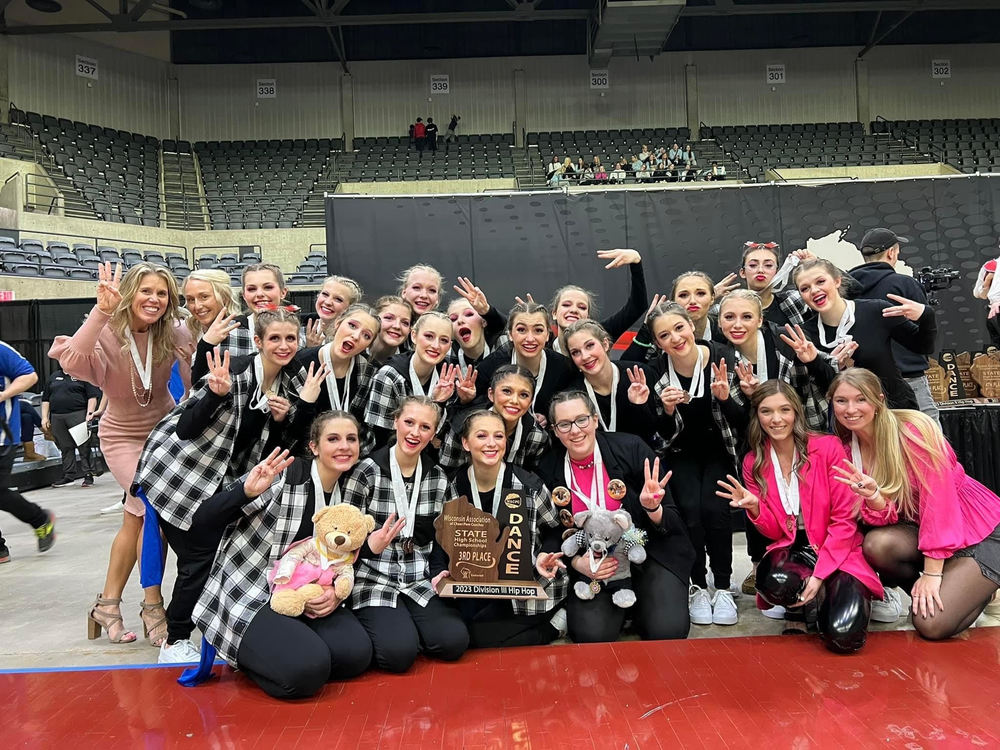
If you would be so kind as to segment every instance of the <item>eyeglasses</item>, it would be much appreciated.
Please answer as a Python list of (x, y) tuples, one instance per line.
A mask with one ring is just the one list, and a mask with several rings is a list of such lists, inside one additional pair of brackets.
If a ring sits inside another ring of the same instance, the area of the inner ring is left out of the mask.
[(593, 418), (593, 415), (582, 415), (571, 421), (561, 421), (554, 424), (554, 427), (556, 431), (562, 434), (566, 434), (570, 432), (574, 426), (581, 430), (585, 429), (591, 422)]
[(748, 249), (765, 249), (772, 250), (780, 247), (779, 243), (771, 242), (762, 243), (751, 241), (744, 242), (744, 247)]

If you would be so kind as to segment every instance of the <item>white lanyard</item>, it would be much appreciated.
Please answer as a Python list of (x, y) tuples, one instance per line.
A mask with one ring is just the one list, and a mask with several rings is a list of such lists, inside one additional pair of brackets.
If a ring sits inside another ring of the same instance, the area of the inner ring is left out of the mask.
[(584, 494), (576, 481), (568, 453), (564, 459), (564, 474), (567, 485), (573, 494), (590, 510), (607, 510), (607, 505), (603, 480), (603, 462), (599, 447), (595, 441), (593, 457), (593, 475), (589, 495)]
[[(249, 408), (260, 411), (263, 413), (269, 413), (268, 394), (264, 389), (263, 384), (264, 380), (263, 371), (262, 358), (259, 354), (254, 356), (253, 363), (255, 377), (257, 385), (256, 391), (251, 396), (249, 402)], [(275, 380), (277, 381), (280, 376), (280, 372)]]
[(617, 404), (616, 397), (620, 379), (620, 371), (613, 363), (609, 363), (612, 369), (612, 380), (610, 398), (610, 421), (606, 424), (603, 418), (594, 389), (590, 382), (585, 377), (584, 382), (585, 389), (594, 405), (600, 425), (606, 432), (612, 432), (616, 431), (617, 425)]
[(851, 446), (852, 462), (859, 473), (863, 473), (864, 470), (863, 465), (862, 456), (858, 439), (856, 435), (852, 433), (851, 442)]
[(706, 324), (704, 333), (702, 337), (701, 336), (702, 340), (709, 341), (712, 339), (712, 334), (711, 319), (706, 316)]
[(520, 447), (523, 436), (523, 423), (519, 417), (514, 433), (513, 438), (511, 441), (507, 450), (507, 460), (509, 461), (513, 455)]
[(351, 377), (355, 364), (355, 358), (351, 357), (344, 379), (344, 393), (342, 399), (340, 393), (328, 346), (320, 349), (319, 356), (321, 363), (327, 366), (329, 372), (326, 377), (326, 382), (328, 395), (332, 410), (348, 410), (350, 405), (350, 395)]
[(401, 535), (405, 538), (412, 538), (415, 523), (416, 509), (418, 503), (422, 476), (422, 468), (419, 456), (415, 468), (412, 491), (408, 500), (406, 494), (405, 485), (394, 447), (389, 452), (390, 475), (394, 502), (396, 507), (397, 517), (405, 519), (405, 525)]
[(854, 307), (854, 302), (849, 300), (845, 302), (845, 310), (840, 320), (837, 325), (836, 333), (836, 337), (832, 343), (826, 340), (825, 327), (821, 318), (817, 317), (819, 339), (821, 346), (829, 350), (843, 343), (851, 341), (854, 338), (848, 335), (855, 322)]
[(789, 254), (780, 268), (770, 282), (767, 287), (773, 291), (778, 291), (784, 287), (791, 275), (793, 270), (799, 265), (800, 259), (795, 254)]
[[(538, 375), (534, 378), (535, 384), (534, 394), (532, 400), (532, 411), (535, 411), (535, 404), (540, 390), (544, 381), (547, 361), (544, 348), (540, 356), (540, 361)], [(517, 349), (512, 347), (511, 364), (518, 365), (517, 356)]]
[[(493, 493), (493, 501), (491, 514), (496, 516), (501, 501), (502, 487), (505, 471), (505, 465), (501, 462), (496, 480), (496, 484)], [(481, 499), (474, 473), (474, 468), (470, 465), (467, 472), (470, 484), (473, 503), (478, 510), (483, 511)]]
[(553, 351), (559, 353), (563, 353), (561, 349), (560, 341), (558, 335), (553, 342), (552, 347)]
[(414, 353), (409, 362), (409, 377), (413, 395), (431, 396), (439, 381), (439, 375), (436, 368), (432, 369), (431, 377), (426, 393), (424, 390), (420, 380), (415, 370), (414, 361), (417, 355)]
[[(467, 368), (467, 361), (463, 350), (459, 346), (458, 355), (458, 360), (460, 366), (463, 370)], [(484, 342), (484, 347), (482, 355), (482, 358), (484, 358), (490, 354), (491, 350), (488, 343)]]
[(131, 358), (137, 372), (140, 378), (144, 391), (150, 391), (152, 382), (152, 377), (153, 357), (152, 353), (153, 347), (153, 336), (151, 331), (147, 332), (147, 339), (145, 365), (140, 357), (136, 342), (130, 329), (126, 328), (125, 333), (128, 340)]
[[(762, 331), (758, 328), (757, 337), (757, 344), (755, 370), (755, 374), (758, 380), (762, 383), (769, 380), (767, 362), (767, 356), (764, 337)], [(741, 360), (749, 361), (749, 359), (737, 351), (737, 354)]]
[(310, 473), (313, 486), (314, 514), (318, 512), (326, 507), (338, 505), (342, 502), (341, 490), (338, 483), (334, 484), (329, 503), (327, 503), (317, 466), (317, 459), (314, 459), (311, 465)]
[(254, 351), (257, 351), (257, 347), (255, 339), (255, 313), (250, 313), (247, 317), (247, 329), (250, 335), (250, 342)]
[[(704, 372), (703, 368), (704, 360), (704, 356), (700, 347), (696, 343), (696, 349), (698, 353), (696, 364), (692, 375), (689, 393), (692, 399), (704, 396)], [(670, 386), (679, 389), (684, 390), (675, 369), (671, 358), (667, 355), (668, 374)]]
[(795, 468), (798, 458), (798, 453), (794, 450), (792, 462), (793, 469), (789, 480), (785, 480), (775, 449), (770, 444), (770, 456), (781, 503), (787, 515), (798, 517), (800, 510), (800, 497), (799, 480)]

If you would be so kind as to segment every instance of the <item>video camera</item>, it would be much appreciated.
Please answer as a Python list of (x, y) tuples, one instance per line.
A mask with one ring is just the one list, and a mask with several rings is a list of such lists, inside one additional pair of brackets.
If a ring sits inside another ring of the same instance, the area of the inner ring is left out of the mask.
[(927, 295), (927, 303), (933, 306), (938, 305), (940, 301), (935, 292), (949, 288), (961, 275), (959, 271), (949, 266), (942, 266), (935, 269), (925, 265), (915, 275), (916, 280)]

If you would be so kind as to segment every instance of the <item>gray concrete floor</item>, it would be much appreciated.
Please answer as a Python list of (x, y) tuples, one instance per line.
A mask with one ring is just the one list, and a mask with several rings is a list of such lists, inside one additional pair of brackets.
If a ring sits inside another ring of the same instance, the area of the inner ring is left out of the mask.
[[(11, 562), (0, 566), (0, 669), (88, 666), (155, 663), (158, 652), (142, 639), (139, 606), (142, 597), (137, 571), (132, 575), (124, 595), (123, 613), (126, 626), (141, 636), (133, 644), (113, 645), (104, 638), (92, 642), (86, 639), (86, 616), (92, 601), (103, 585), (110, 543), (121, 522), (120, 514), (101, 515), (97, 512), (122, 496), (111, 475), (106, 473), (88, 490), (78, 486), (56, 489), (50, 488), (28, 492), (26, 497), (57, 514), (57, 542), (46, 555), (38, 555), (33, 530), (4, 513), (0, 520), (11, 554)], [(736, 626), (691, 626), (692, 638), (713, 638), (779, 634), (785, 624), (765, 618), (756, 609), (752, 596), (737, 598), (740, 620)], [(740, 583), (750, 570), (742, 533), (734, 536), (734, 582)], [(892, 625), (871, 624), (874, 631), (911, 628), (907, 616)], [(175, 563), (171, 555), (167, 562), (164, 589), (169, 596)], [(1000, 624), (996, 618), (983, 617), (979, 625)]]

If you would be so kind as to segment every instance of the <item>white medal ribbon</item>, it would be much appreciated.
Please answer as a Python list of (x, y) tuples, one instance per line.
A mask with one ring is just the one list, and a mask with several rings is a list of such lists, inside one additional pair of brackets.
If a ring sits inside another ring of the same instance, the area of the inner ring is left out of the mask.
[(793, 469), (790, 479), (786, 481), (783, 474), (776, 451), (771, 444), (770, 449), (770, 456), (781, 503), (787, 515), (798, 517), (801, 505), (800, 498), (799, 479), (794, 469), (798, 459), (798, 452), (794, 452), (792, 461)]
[(313, 488), (314, 510), (314, 514), (325, 508), (340, 504), (342, 501), (341, 491), (338, 483), (334, 484), (329, 503), (327, 503), (324, 489), (319, 474), (317, 464), (317, 458), (312, 461), (310, 472)]
[[(544, 349), (541, 354), (538, 375), (534, 378), (535, 384), (534, 394), (532, 400), (532, 411), (535, 412), (535, 404), (540, 390), (544, 381), (547, 361)], [(512, 347), (511, 364), (515, 365), (519, 364), (517, 360), (517, 349)]]
[(152, 380), (153, 354), (153, 339), (152, 332), (147, 332), (147, 339), (145, 365), (140, 357), (137, 345), (131, 330), (126, 327), (125, 334), (128, 341), (131, 359), (140, 378), (143, 389), (147, 392), (151, 390)]
[[(689, 393), (692, 399), (702, 397), (704, 393), (704, 356), (701, 348), (696, 345), (696, 349), (698, 353), (696, 364), (692, 375)], [(669, 383), (671, 387), (684, 390), (674, 367), (672, 359), (668, 355), (667, 359)]]
[(415, 524), (416, 508), (418, 503), (422, 476), (422, 468), (419, 457), (414, 471), (412, 491), (408, 500), (406, 494), (405, 485), (394, 447), (389, 452), (390, 475), (394, 502), (396, 507), (397, 518), (405, 518), (405, 525), (401, 534), (402, 538), (412, 538)]
[[(460, 367), (464, 370), (466, 370), (468, 366), (464, 351), (459, 346), (458, 353), (458, 359)], [(484, 342), (484, 347), (482, 357), (483, 359), (490, 354), (491, 350), (488, 343)]]
[[(501, 462), (493, 494), (493, 502), (491, 514), (496, 516), (501, 501), (502, 487), (505, 471), (505, 464)], [(470, 484), (473, 503), (478, 510), (483, 511), (482, 503), (475, 477), (474, 469), (470, 464), (467, 473)]]
[[(767, 357), (764, 337), (762, 331), (758, 328), (757, 337), (757, 344), (755, 368), (755, 374), (760, 382), (763, 383), (769, 379), (767, 363)], [(740, 360), (745, 361), (751, 360), (737, 350), (737, 355)]]
[[(268, 396), (263, 387), (264, 378), (263, 373), (262, 357), (259, 354), (254, 356), (253, 362), (255, 378), (257, 385), (256, 391), (251, 396), (248, 405), (250, 409), (261, 411), (263, 413), (269, 413)], [(276, 377), (276, 381), (280, 378), (280, 374)]]
[(247, 317), (247, 329), (250, 335), (250, 342), (254, 351), (257, 351), (257, 347), (255, 339), (255, 313), (250, 313)]
[(711, 319), (706, 316), (705, 325), (705, 330), (701, 340), (709, 341), (712, 340), (712, 332)]
[(513, 437), (508, 446), (506, 457), (508, 461), (512, 455), (517, 451), (521, 444), (523, 437), (523, 424), (520, 418), (516, 426)]
[(324, 346), (319, 353), (320, 364), (326, 365), (329, 371), (326, 377), (327, 392), (331, 404), (331, 408), (335, 410), (349, 410), (350, 396), (351, 376), (355, 365), (355, 357), (350, 359), (347, 371), (344, 377), (344, 393), (341, 397), (328, 346)]
[(603, 462), (599, 447), (595, 441), (593, 457), (593, 476), (589, 495), (584, 494), (576, 481), (568, 453), (564, 459), (564, 473), (566, 484), (574, 495), (590, 510), (607, 510), (607, 505), (603, 481)]
[(852, 462), (859, 473), (863, 473), (864, 469), (863, 466), (862, 456), (858, 439), (856, 435), (852, 433), (851, 442), (851, 446)]
[(790, 278), (792, 273), (801, 261), (794, 253), (788, 255), (781, 267), (769, 283), (767, 288), (769, 288), (773, 291), (778, 291), (782, 289)]
[(413, 394), (416, 395), (431, 397), (439, 381), (439, 375), (436, 368), (432, 369), (431, 377), (426, 393), (415, 370), (414, 363), (415, 354), (410, 358), (409, 365), (409, 377)]
[(853, 337), (848, 334), (855, 322), (854, 307), (854, 302), (849, 300), (845, 304), (845, 310), (840, 320), (837, 325), (836, 334), (836, 338), (831, 342), (827, 341), (825, 331), (825, 327), (821, 318), (817, 316), (818, 333), (820, 345), (829, 351), (843, 343), (852, 341)]
[(552, 347), (553, 351), (563, 354), (562, 353), (560, 342), (558, 334), (553, 342)]
[(616, 431), (617, 425), (617, 404), (616, 397), (620, 379), (620, 372), (617, 366), (611, 363), (612, 373), (612, 379), (610, 399), (610, 421), (606, 424), (600, 410), (594, 388), (585, 377), (584, 384), (587, 393), (595, 407), (600, 426), (607, 432), (612, 432)]

